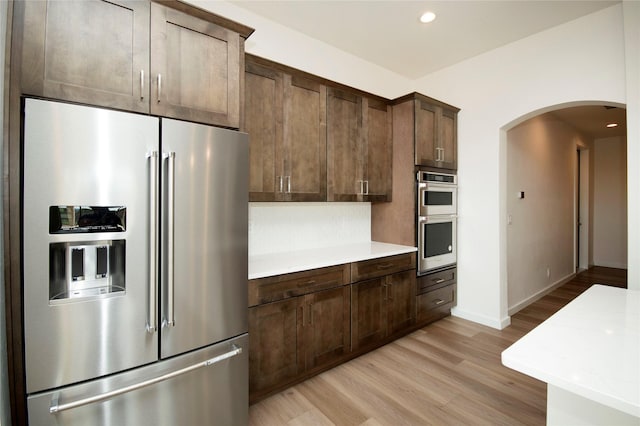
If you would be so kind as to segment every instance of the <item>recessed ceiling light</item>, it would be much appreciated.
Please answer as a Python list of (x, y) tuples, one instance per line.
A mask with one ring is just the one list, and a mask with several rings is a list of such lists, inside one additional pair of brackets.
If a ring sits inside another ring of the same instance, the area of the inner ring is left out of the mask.
[(609, 123), (605, 126), (608, 128), (613, 128), (618, 126), (618, 124), (616, 123)]
[(435, 20), (436, 16), (435, 13), (429, 11), (424, 13), (423, 13), (420, 18), (420, 21), (423, 23), (429, 23)]

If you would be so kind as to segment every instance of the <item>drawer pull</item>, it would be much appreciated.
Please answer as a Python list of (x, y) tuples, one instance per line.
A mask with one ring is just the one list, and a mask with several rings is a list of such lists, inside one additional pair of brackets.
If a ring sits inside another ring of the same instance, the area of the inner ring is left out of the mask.
[(312, 285), (316, 283), (316, 280), (311, 280), (301, 283), (298, 284), (298, 287), (303, 287)]
[(381, 264), (377, 265), (377, 269), (382, 270), (391, 268), (394, 265), (391, 263), (384, 263), (386, 264)]
[(445, 303), (445, 301), (441, 299), (437, 299), (434, 301), (435, 305), (440, 305), (444, 303)]
[(446, 280), (442, 278), (439, 278), (431, 280), (433, 281), (437, 284), (439, 284), (445, 281)]

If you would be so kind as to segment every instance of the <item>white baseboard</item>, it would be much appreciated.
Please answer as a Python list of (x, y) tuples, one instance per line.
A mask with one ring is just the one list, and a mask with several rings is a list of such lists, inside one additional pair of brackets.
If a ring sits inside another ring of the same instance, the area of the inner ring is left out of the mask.
[(460, 318), (484, 325), (496, 329), (501, 330), (505, 328), (510, 325), (510, 317), (503, 318), (499, 320), (494, 318), (462, 310), (457, 307), (453, 307), (450, 315)]
[(557, 288), (565, 284), (574, 278), (577, 274), (573, 273), (551, 284), (543, 289), (528, 297), (522, 301), (511, 307), (509, 307), (508, 311), (509, 317), (532, 303), (538, 300)]

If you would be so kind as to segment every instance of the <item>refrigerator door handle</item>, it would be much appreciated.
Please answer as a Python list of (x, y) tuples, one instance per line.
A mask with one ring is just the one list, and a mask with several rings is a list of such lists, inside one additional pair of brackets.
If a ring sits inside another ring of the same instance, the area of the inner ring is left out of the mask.
[(75, 401), (59, 404), (59, 392), (54, 393), (49, 410), (50, 414), (55, 414), (59, 412), (80, 407), (89, 404), (106, 400), (122, 394), (134, 391), (142, 388), (147, 387), (203, 367), (207, 367), (233, 357), (242, 353), (243, 348), (232, 343), (230, 351), (209, 359), (178, 370), (144, 381), (103, 393)]
[(170, 152), (164, 155), (168, 160), (166, 180), (167, 194), (167, 211), (166, 213), (167, 221), (166, 254), (167, 278), (167, 314), (162, 323), (162, 327), (175, 326), (174, 307), (174, 237), (175, 219), (174, 215), (175, 211), (175, 152)]
[(149, 224), (149, 281), (148, 285), (149, 291), (149, 300), (146, 330), (153, 335), (157, 330), (157, 325), (156, 321), (157, 315), (157, 298), (156, 294), (157, 278), (157, 264), (158, 242), (157, 226), (158, 208), (158, 184), (157, 180), (158, 174), (158, 152), (154, 151), (146, 154), (150, 164), (149, 169), (149, 213), (150, 217)]

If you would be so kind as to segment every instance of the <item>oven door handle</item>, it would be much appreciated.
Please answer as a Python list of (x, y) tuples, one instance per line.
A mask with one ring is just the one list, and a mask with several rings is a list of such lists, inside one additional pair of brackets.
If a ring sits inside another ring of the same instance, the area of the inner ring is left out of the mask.
[(458, 215), (457, 215), (451, 214), (453, 215), (438, 215), (426, 216), (421, 216), (419, 220), (420, 223), (431, 223), (444, 222), (456, 219), (458, 218)]

